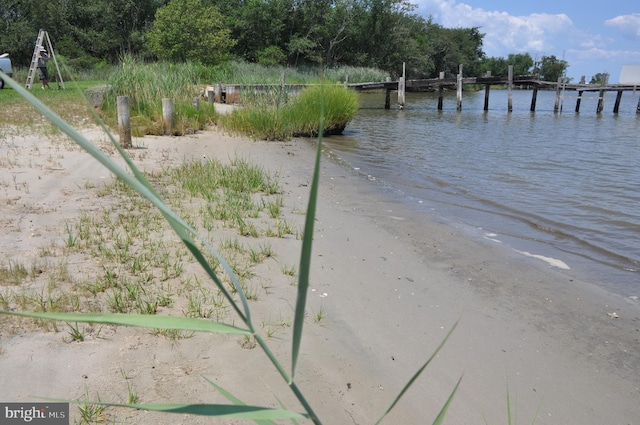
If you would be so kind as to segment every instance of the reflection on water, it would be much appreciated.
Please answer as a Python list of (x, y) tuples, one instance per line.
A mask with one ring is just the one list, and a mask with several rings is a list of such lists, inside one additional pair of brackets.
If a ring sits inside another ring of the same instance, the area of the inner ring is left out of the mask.
[(576, 95), (567, 91), (561, 114), (553, 114), (555, 92), (538, 92), (536, 112), (530, 112), (531, 91), (513, 91), (513, 113), (507, 113), (507, 91), (491, 90), (490, 111), (483, 111), (484, 92), (465, 92), (461, 112), (456, 111), (455, 92), (444, 99), (444, 110), (437, 111), (437, 94), (408, 94), (405, 110), (384, 110), (384, 94), (362, 94), (361, 100), (363, 107), (347, 128), (344, 137), (327, 139), (326, 143), (352, 166), (405, 194), (408, 204), (420, 200), (443, 216), (454, 215), (457, 220), (521, 240), (540, 241), (549, 247), (585, 257), (594, 269), (608, 276), (610, 285), (640, 285), (640, 115), (636, 114), (637, 94), (624, 92), (619, 114), (612, 113), (615, 95), (607, 95), (603, 114), (595, 114), (597, 100), (595, 95), (583, 97), (579, 114), (574, 112)]

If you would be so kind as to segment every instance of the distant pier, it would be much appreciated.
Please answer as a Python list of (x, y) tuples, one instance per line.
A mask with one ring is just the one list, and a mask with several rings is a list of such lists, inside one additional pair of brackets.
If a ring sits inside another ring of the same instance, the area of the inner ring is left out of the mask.
[[(399, 108), (405, 108), (405, 92), (439, 92), (437, 109), (442, 111), (444, 102), (444, 91), (456, 91), (456, 109), (461, 112), (463, 98), (464, 86), (485, 86), (484, 111), (489, 110), (491, 86), (506, 86), (508, 91), (507, 111), (512, 112), (512, 92), (514, 87), (528, 89), (532, 91), (530, 111), (535, 112), (538, 90), (550, 91), (555, 90), (556, 94), (554, 109), (555, 113), (561, 112), (563, 108), (564, 98), (567, 91), (577, 92), (575, 107), (575, 112), (580, 112), (582, 98), (585, 93), (598, 93), (597, 114), (603, 113), (605, 92), (616, 92), (616, 99), (614, 104), (613, 113), (618, 113), (623, 93), (628, 92), (635, 94), (640, 85), (620, 84), (608, 84), (608, 74), (604, 74), (604, 80), (600, 85), (580, 83), (569, 83), (563, 78), (559, 78), (557, 82), (541, 81), (538, 75), (513, 75), (513, 68), (510, 64), (508, 76), (504, 77), (485, 76), (481, 77), (462, 77), (462, 65), (456, 78), (444, 78), (444, 72), (441, 72), (438, 78), (413, 80), (406, 80), (402, 77), (395, 81), (356, 83), (348, 83), (348, 76), (344, 86), (357, 91), (385, 90), (385, 109), (391, 109), (391, 92), (397, 92)], [(255, 84), (251, 85), (223, 84), (207, 87), (206, 92), (210, 103), (239, 103), (242, 91), (265, 92), (275, 90), (285, 90), (297, 91), (303, 89), (307, 85), (299, 84), (286, 84), (284, 74), (280, 84)], [(640, 98), (636, 107), (636, 113), (640, 114)]]
[[(564, 78), (559, 78), (557, 82), (541, 81), (538, 75), (529, 75), (513, 76), (512, 66), (509, 66), (509, 75), (505, 77), (494, 77), (490, 76), (478, 77), (462, 77), (461, 68), (456, 78), (444, 78), (444, 73), (440, 73), (439, 78), (415, 80), (405, 80), (401, 77), (398, 81), (360, 83), (346, 84), (351, 88), (358, 91), (377, 90), (386, 90), (385, 109), (389, 109), (391, 105), (391, 91), (398, 91), (398, 104), (404, 108), (404, 91), (427, 91), (439, 93), (437, 110), (443, 110), (443, 94), (445, 90), (451, 91), (456, 90), (457, 96), (457, 110), (462, 110), (462, 100), (463, 86), (468, 85), (476, 86), (485, 85), (484, 111), (489, 110), (490, 90), (492, 86), (506, 86), (509, 92), (507, 110), (512, 112), (512, 91), (514, 86), (532, 90), (532, 95), (530, 111), (535, 111), (538, 90), (556, 90), (556, 98), (553, 112), (561, 112), (565, 91), (577, 91), (575, 112), (579, 112), (584, 93), (598, 92), (598, 101), (596, 113), (602, 113), (604, 106), (605, 92), (617, 92), (613, 112), (618, 113), (623, 92), (630, 91), (635, 95), (638, 86), (626, 84), (608, 84), (608, 74), (604, 74), (604, 81), (600, 85), (580, 83), (576, 84), (567, 83)], [(640, 98), (636, 108), (636, 113), (640, 114)]]

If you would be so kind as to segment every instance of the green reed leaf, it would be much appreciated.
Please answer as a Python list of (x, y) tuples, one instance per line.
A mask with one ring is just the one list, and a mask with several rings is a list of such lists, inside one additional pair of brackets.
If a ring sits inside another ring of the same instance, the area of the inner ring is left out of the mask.
[(447, 401), (441, 410), (433, 423), (433, 425), (441, 425), (447, 412), (450, 405), (453, 400), (456, 393), (462, 380), (462, 376), (461, 376), (458, 381), (452, 392), (448, 398)]
[[(212, 381), (205, 377), (204, 378), (205, 380), (226, 398), (235, 405), (239, 405), (246, 406), (246, 404), (236, 397)], [(276, 425), (276, 423), (270, 420), (263, 420), (255, 419), (255, 422), (259, 425)], [(281, 405), (283, 408), (285, 407)]]
[(22, 312), (8, 311), (0, 311), (0, 314), (73, 322), (97, 323), (141, 327), (147, 328), (183, 330), (188, 331), (248, 335), (252, 335), (251, 331), (213, 321), (193, 318), (153, 315), (117, 314), (95, 314), (73, 313)]
[(288, 410), (267, 408), (258, 406), (236, 405), (210, 404), (134, 404), (91, 402), (91, 404), (101, 405), (113, 407), (120, 407), (169, 413), (188, 414), (226, 418), (240, 419), (263, 420), (281, 419), (294, 418), (303, 419), (307, 417), (306, 415)]
[(298, 287), (293, 327), (291, 380), (294, 379), (301, 341), (304, 322), (307, 294), (309, 286), (309, 281), (313, 236), (319, 182), (320, 168), (320, 160), (322, 152), (323, 115), (324, 111), (321, 114), (320, 130), (318, 139), (314, 170), (306, 216), (305, 220), (304, 233), (301, 254), (299, 272)]
[(417, 371), (403, 388), (387, 409), (383, 413), (379, 419), (375, 423), (375, 425), (379, 424), (386, 415), (391, 411), (406, 392), (418, 378), (421, 374), (436, 356), (443, 347), (459, 323), (457, 321), (450, 330), (437, 348), (429, 358)]

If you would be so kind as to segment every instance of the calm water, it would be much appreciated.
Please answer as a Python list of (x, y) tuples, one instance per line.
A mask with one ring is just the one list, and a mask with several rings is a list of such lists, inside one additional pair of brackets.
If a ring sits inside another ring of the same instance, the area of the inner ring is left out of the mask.
[(640, 115), (636, 114), (639, 93), (624, 92), (619, 115), (612, 113), (615, 93), (607, 93), (604, 112), (597, 116), (595, 95), (583, 98), (579, 115), (574, 112), (575, 94), (567, 91), (562, 114), (553, 114), (555, 92), (538, 92), (536, 112), (530, 113), (531, 91), (513, 92), (513, 113), (506, 113), (507, 91), (492, 90), (489, 112), (483, 111), (484, 92), (465, 93), (461, 113), (455, 110), (455, 92), (445, 97), (444, 111), (437, 111), (437, 94), (408, 94), (405, 110), (384, 110), (384, 94), (362, 94), (360, 113), (346, 128), (345, 137), (327, 139), (328, 147), (351, 166), (394, 193), (400, 194), (403, 201), (430, 214), (434, 214), (497, 234), (496, 238), (517, 249), (564, 260), (572, 269), (621, 294), (638, 295), (640, 291)]

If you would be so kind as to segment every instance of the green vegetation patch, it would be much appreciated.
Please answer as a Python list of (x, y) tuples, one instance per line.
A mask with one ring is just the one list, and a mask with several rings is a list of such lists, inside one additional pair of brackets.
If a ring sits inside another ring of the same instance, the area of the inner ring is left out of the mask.
[(331, 134), (340, 134), (358, 110), (358, 94), (338, 85), (319, 84), (305, 89), (299, 94), (288, 95), (278, 92), (272, 95), (273, 101), (264, 100), (249, 102), (247, 106), (236, 110), (231, 114), (220, 117), (220, 124), (229, 130), (264, 140), (286, 140), (294, 136), (316, 136), (321, 133), (326, 135)]

